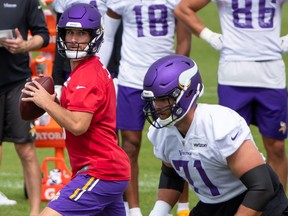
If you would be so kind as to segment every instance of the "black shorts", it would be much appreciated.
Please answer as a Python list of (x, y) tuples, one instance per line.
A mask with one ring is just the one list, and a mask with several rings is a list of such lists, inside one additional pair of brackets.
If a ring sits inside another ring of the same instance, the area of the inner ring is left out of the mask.
[(33, 121), (26, 121), (22, 120), (19, 110), (19, 99), (21, 92), (25, 85), (26, 81), (23, 81), (9, 91), (5, 92), (5, 93), (0, 95), (0, 144), (3, 142), (11, 142), (19, 144), (23, 143), (32, 142), (34, 141), (36, 133), (35, 126)]

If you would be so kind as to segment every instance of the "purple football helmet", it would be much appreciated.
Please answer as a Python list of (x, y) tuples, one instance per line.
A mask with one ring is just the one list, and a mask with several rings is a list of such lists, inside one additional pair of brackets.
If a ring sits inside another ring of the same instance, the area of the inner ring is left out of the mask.
[[(203, 92), (204, 88), (197, 64), (191, 59), (187, 57), (179, 55), (168, 55), (158, 60), (152, 64), (145, 75), (142, 97), (147, 103), (143, 110), (148, 121), (152, 125), (156, 128), (160, 128), (168, 126), (172, 126), (186, 115), (189, 110), (196, 102)], [(155, 110), (154, 103), (155, 99), (160, 98), (165, 99), (170, 97), (174, 98), (174, 103), (160, 110)], [(170, 109), (171, 115), (166, 119), (162, 120), (158, 118), (159, 114), (167, 110)]]
[[(99, 12), (95, 6), (91, 4), (82, 3), (78, 3), (71, 6), (63, 12), (59, 20), (57, 27), (57, 48), (59, 53), (64, 57), (71, 59), (82, 59), (88, 56), (94, 56), (98, 51), (103, 41), (103, 29), (101, 23), (101, 16)], [(88, 44), (86, 48), (83, 50), (72, 51), (67, 49), (65, 38), (67, 28), (68, 29), (82, 29), (88, 31), (91, 36), (91, 40)]]

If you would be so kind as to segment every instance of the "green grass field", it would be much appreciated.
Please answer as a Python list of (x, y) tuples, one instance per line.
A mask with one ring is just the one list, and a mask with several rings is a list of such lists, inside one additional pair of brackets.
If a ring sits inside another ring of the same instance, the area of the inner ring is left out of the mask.
[[(4, 143), (3, 148), (3, 159), (0, 171), (0, 191), (4, 192), (10, 199), (17, 200), (18, 204), (12, 207), (0, 207), (0, 216), (27, 216), (29, 213), (29, 205), (24, 195), (23, 176), (21, 165), (18, 157), (15, 152), (14, 147), (11, 143)], [(140, 168), (140, 177), (139, 181), (140, 189), (140, 203), (143, 215), (147, 216), (153, 206), (155, 201), (159, 175), (160, 171), (160, 161), (155, 158), (153, 154), (152, 147), (146, 137), (147, 128), (147, 124), (143, 134), (143, 142), (139, 160)], [(204, 42), (193, 36), (193, 41), (192, 45), (191, 56), (197, 63), (200, 69), (205, 87), (205, 93), (199, 102), (210, 103), (217, 103), (217, 73), (219, 54)], [(215, 4), (211, 4), (201, 11), (200, 15), (207, 26), (211, 29), (219, 32), (220, 28)], [(285, 5), (283, 12), (282, 35), (288, 33), (288, 7)], [(37, 150), (40, 162), (42, 163), (43, 158), (54, 155), (54, 149), (42, 149), (38, 148)], [(265, 154), (257, 128), (251, 127), (254, 138), (260, 150)], [(196, 203), (197, 199), (191, 190), (190, 195), (190, 208)], [(288, 59), (286, 55), (284, 59), (286, 63), (288, 63)], [(43, 201), (42, 205), (43, 209), (47, 203)], [(175, 208), (173, 212), (175, 216)]]

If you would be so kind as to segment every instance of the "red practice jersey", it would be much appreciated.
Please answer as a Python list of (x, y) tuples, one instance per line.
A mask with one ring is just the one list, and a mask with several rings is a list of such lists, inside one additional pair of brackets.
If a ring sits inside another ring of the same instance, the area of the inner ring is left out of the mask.
[(103, 66), (98, 57), (91, 57), (80, 63), (71, 73), (64, 85), (61, 97), (61, 105), (65, 108), (72, 111), (93, 113), (93, 117), (91, 123), (87, 132), (79, 136), (75, 136), (66, 129), (66, 145), (68, 152), (72, 169), (73, 176), (85, 166), (89, 166), (89, 169), (83, 172), (100, 179), (105, 180), (130, 180), (130, 163), (128, 157), (124, 151), (119, 147), (116, 132), (116, 96), (113, 81), (108, 71)]

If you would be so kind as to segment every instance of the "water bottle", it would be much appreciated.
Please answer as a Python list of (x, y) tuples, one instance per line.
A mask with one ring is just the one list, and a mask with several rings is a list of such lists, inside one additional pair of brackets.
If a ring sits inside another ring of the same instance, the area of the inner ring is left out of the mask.
[(44, 56), (38, 55), (40, 56), (37, 56), (35, 60), (36, 66), (36, 72), (38, 76), (42, 76), (47, 75), (47, 65), (46, 58)]

